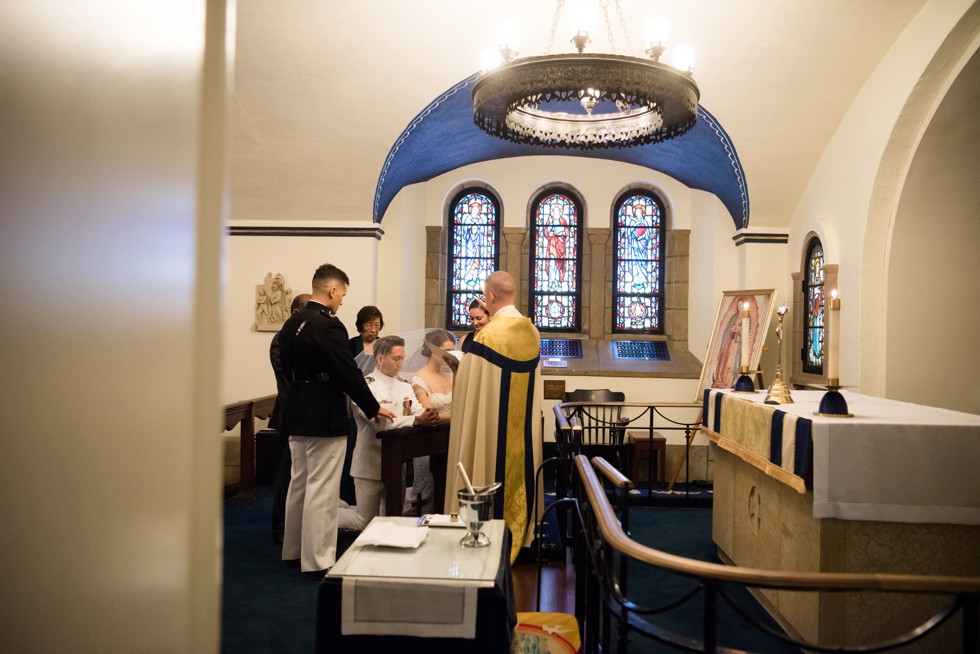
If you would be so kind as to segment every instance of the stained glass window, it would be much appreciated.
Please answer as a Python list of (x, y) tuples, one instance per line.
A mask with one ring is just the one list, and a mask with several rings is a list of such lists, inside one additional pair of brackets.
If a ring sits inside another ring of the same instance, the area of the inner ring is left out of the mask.
[(823, 375), (824, 341), (824, 254), (820, 240), (815, 238), (810, 241), (807, 252), (803, 284), (803, 296), (805, 307), (804, 326), (803, 371), (809, 373)]
[(447, 324), (450, 329), (464, 329), (469, 327), (468, 305), (475, 297), (482, 297), (483, 281), (499, 267), (499, 205), (495, 197), (484, 188), (469, 188), (462, 191), (454, 198), (449, 207), (447, 298)]
[(580, 331), (581, 250), (582, 229), (580, 204), (572, 195), (563, 191), (549, 190), (539, 195), (532, 204), (530, 268), (530, 315), (535, 324), (541, 331)]
[(633, 191), (623, 196), (617, 201), (614, 212), (613, 255), (613, 333), (664, 333), (663, 308), (664, 210), (661, 201), (651, 193)]

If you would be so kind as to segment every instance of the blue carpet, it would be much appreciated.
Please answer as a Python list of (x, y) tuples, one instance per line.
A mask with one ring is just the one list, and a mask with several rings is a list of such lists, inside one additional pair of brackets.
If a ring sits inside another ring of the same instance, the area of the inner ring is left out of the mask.
[(314, 649), (316, 599), (317, 583), (302, 576), (298, 567), (292, 567), (281, 561), (281, 547), (273, 542), (271, 524), (272, 486), (259, 486), (257, 501), (226, 500), (224, 504), (224, 551), (222, 605), (222, 653), (234, 654), (309, 653)]
[[(631, 536), (635, 541), (665, 552), (712, 563), (720, 563), (711, 536), (712, 510), (703, 508), (632, 507), (630, 511)], [(698, 584), (693, 580), (632, 562), (629, 569), (629, 597), (640, 605), (658, 607), (682, 596)], [(769, 653), (800, 652), (798, 648), (788, 647), (751, 628), (719, 597), (718, 604), (718, 645), (735, 649)], [(685, 636), (700, 640), (704, 600), (703, 592), (675, 610), (647, 618), (650, 622)], [(779, 627), (745, 588), (733, 587), (728, 590), (742, 608), (760, 622), (780, 632)], [(629, 651), (633, 654), (648, 652), (676, 652), (682, 650), (655, 642), (639, 635), (631, 635)]]
[[(291, 567), (280, 560), (280, 547), (273, 543), (271, 533), (272, 487), (259, 486), (257, 501), (226, 500), (224, 504), (224, 579), (222, 597), (222, 651), (229, 654), (309, 653), (313, 651), (315, 632), (316, 584), (301, 575), (298, 567)], [(701, 560), (718, 562), (711, 539), (711, 510), (702, 508), (635, 507), (631, 508), (632, 536), (639, 542), (673, 553)], [(687, 589), (692, 582), (682, 578), (648, 570), (633, 570), (630, 574), (631, 596), (642, 603), (657, 605)], [(796, 650), (780, 648), (773, 641), (751, 636), (729, 608), (721, 606), (721, 641), (724, 645), (764, 652), (787, 652)], [(663, 618), (662, 625), (695, 637), (700, 623), (700, 602), (699, 598), (691, 606)], [(631, 639), (630, 654), (675, 651), (635, 636)], [(753, 607), (763, 620), (768, 618), (750, 595), (741, 590), (741, 604)], [(548, 540), (556, 538), (556, 528), (546, 529)]]

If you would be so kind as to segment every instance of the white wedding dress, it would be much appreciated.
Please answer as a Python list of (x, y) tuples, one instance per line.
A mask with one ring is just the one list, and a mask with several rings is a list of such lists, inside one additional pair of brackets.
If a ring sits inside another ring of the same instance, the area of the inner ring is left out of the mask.
[[(429, 456), (414, 458), (413, 463), (414, 469), (412, 490), (423, 514), (433, 512), (433, 488), (434, 482), (430, 467)], [(431, 406), (440, 413), (447, 413), (451, 411), (452, 393), (432, 393), (427, 383), (420, 376), (412, 376), (411, 385), (420, 387), (427, 392)]]

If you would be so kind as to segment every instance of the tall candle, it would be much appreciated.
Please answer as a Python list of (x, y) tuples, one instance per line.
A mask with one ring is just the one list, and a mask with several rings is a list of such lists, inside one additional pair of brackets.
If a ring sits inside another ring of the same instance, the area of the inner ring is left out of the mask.
[(826, 315), (826, 333), (825, 340), (826, 362), (826, 375), (830, 385), (839, 385), (839, 363), (840, 341), (840, 300), (838, 296), (838, 292), (835, 288), (831, 293), (831, 298), (828, 303)]
[(741, 331), (741, 367), (743, 371), (748, 369), (750, 354), (749, 350), (750, 340), (750, 324), (749, 303), (745, 302), (742, 306)]

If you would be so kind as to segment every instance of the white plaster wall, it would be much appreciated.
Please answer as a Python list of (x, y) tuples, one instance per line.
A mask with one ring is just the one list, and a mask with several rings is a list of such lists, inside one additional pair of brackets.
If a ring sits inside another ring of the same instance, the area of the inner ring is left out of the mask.
[(871, 365), (862, 365), (862, 359), (878, 345), (861, 336), (883, 320), (885, 298), (872, 288), (867, 302), (863, 297), (865, 280), (881, 274), (882, 265), (868, 265), (866, 251), (885, 251), (887, 241), (878, 235), (875, 243), (865, 243), (869, 212), (883, 156), (902, 112), (934, 55), (958, 22), (972, 8), (973, 0), (932, 0), (911, 22), (875, 70), (855, 99), (814, 170), (792, 222), (787, 257), (787, 270), (797, 269), (804, 237), (813, 230), (824, 243), (825, 263), (840, 265), (839, 289), (841, 298), (841, 383), (874, 394), (883, 394), (885, 389), (873, 369), (885, 367), (883, 357), (874, 356)]
[(357, 312), (362, 306), (377, 303), (377, 239), (363, 236), (354, 237), (234, 236), (228, 238), (228, 273), (224, 314), (223, 402), (228, 403), (274, 394), (277, 388), (269, 359), (269, 346), (274, 332), (254, 331), (252, 326), (255, 321), (255, 286), (262, 284), (267, 273), (282, 273), (293, 295), (310, 292), (313, 273), (322, 263), (332, 263), (346, 272), (351, 281), (348, 291), (338, 315), (352, 336), (356, 333), (354, 325)]
[(702, 192), (692, 192), (692, 209), (690, 255), (689, 314), (689, 349), (694, 355), (703, 360), (724, 291), (738, 289), (739, 263), (737, 249), (732, 239), (734, 224), (718, 198), (713, 195)]
[[(786, 245), (771, 243), (746, 243), (738, 247), (740, 288), (751, 289), (761, 289), (772, 288), (776, 290), (772, 307), (773, 311), (763, 345), (763, 351), (760, 361), (764, 382), (767, 386), (773, 382), (776, 367), (779, 343), (775, 333), (778, 321), (775, 311), (783, 301), (792, 308), (791, 279), (790, 272), (787, 268)], [(783, 375), (784, 381), (788, 379), (788, 372), (792, 367), (786, 358), (789, 354), (788, 341), (792, 336), (791, 322), (787, 322), (784, 330)], [(753, 226), (752, 231), (767, 232), (767, 228), (763, 226)], [(792, 319), (788, 313), (787, 320)], [(773, 232), (780, 231), (774, 228)]]
[[(2, 554), (0, 652), (214, 652), (219, 650), (220, 586), (219, 340), (219, 277), (223, 190), (224, 56), (223, 2), (181, 0), (165, 3), (35, 1), (0, 4), (0, 170), (0, 260), (3, 266), (0, 391), (8, 407), (0, 440), (0, 550)], [(205, 56), (205, 10), (208, 17), (208, 60)]]
[(392, 203), (383, 222), (385, 233), (379, 246), (378, 269), (378, 305), (385, 318), (385, 334), (403, 334), (433, 325), (424, 325), (426, 252), (427, 189), (425, 185), (418, 184), (403, 189)]
[(426, 225), (438, 225), (442, 222), (446, 203), (451, 199), (450, 195), (460, 184), (468, 181), (481, 180), (489, 184), (499, 193), (503, 206), (504, 227), (528, 227), (528, 204), (542, 187), (554, 183), (565, 183), (578, 190), (585, 204), (586, 228), (610, 227), (612, 205), (618, 195), (631, 184), (640, 183), (652, 185), (660, 191), (667, 204), (672, 228), (684, 228), (689, 227), (691, 210), (690, 198), (691, 192), (686, 186), (663, 174), (633, 164), (572, 157), (550, 156), (512, 158), (485, 162), (462, 167), (428, 181), (428, 204), (426, 210)]
[(892, 232), (889, 266), (887, 358), (902, 364), (889, 366), (886, 378), (889, 397), (980, 414), (980, 348), (976, 339), (980, 329), (980, 257), (976, 255), (980, 240), (980, 185), (976, 184), (980, 163), (980, 123), (975, 118), (980, 101), (980, 55), (974, 53), (970, 64), (960, 74), (937, 111), (917, 149), (906, 179)]

